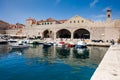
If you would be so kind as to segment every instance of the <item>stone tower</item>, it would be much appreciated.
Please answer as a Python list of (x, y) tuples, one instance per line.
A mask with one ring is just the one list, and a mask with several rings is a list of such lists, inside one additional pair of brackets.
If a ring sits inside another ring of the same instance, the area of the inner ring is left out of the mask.
[(112, 13), (111, 9), (108, 9), (107, 12), (107, 16), (106, 21), (108, 22), (112, 20)]

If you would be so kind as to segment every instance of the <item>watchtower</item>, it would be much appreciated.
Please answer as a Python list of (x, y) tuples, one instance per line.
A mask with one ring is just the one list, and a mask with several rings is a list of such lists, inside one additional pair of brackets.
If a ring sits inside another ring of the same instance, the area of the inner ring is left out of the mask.
[(108, 8), (107, 13), (106, 21), (111, 21), (112, 19), (112, 12), (110, 8), (109, 10)]

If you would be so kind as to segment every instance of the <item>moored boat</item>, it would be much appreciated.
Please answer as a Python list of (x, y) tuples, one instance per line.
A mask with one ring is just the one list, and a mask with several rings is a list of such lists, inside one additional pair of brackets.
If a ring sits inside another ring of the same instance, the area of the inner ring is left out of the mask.
[(65, 42), (62, 41), (58, 43), (57, 46), (58, 47), (65, 47)]
[(75, 48), (87, 48), (87, 46), (85, 42), (83, 41), (78, 41), (76, 45), (75, 44)]
[(75, 47), (75, 44), (73, 42), (69, 42), (67, 45), (67, 47)]
[(47, 48), (52, 46), (52, 44), (50, 43), (45, 42), (44, 44), (43, 42), (43, 48)]
[(28, 48), (30, 46), (24, 42), (25, 41), (20, 40), (14, 43), (10, 43), (9, 45), (13, 48)]

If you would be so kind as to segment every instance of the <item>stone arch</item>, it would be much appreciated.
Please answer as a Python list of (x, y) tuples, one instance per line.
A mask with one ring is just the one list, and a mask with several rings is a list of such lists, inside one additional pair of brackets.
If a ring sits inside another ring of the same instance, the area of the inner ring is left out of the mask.
[(52, 34), (53, 34), (52, 30), (47, 29), (45, 30), (44, 30), (42, 34), (44, 38), (52, 38)]
[(88, 29), (81, 28), (76, 30), (75, 30), (73, 34), (73, 38), (76, 39), (74, 38), (86, 39), (90, 39), (90, 31), (86, 30)]
[(56, 36), (58, 38), (71, 38), (71, 32), (67, 29), (61, 29), (57, 31)]

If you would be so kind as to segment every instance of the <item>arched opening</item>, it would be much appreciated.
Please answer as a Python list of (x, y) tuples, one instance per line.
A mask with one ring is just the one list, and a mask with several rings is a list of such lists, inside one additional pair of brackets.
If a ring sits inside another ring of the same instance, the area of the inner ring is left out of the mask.
[(84, 29), (79, 29), (75, 31), (74, 34), (74, 38), (86, 39), (90, 39), (90, 32), (88, 30)]
[(46, 38), (51, 38), (52, 36), (52, 31), (48, 30), (45, 30), (43, 33), (43, 37)]
[(71, 32), (66, 29), (63, 29), (59, 30), (56, 34), (58, 39), (59, 38), (70, 38), (71, 36)]

